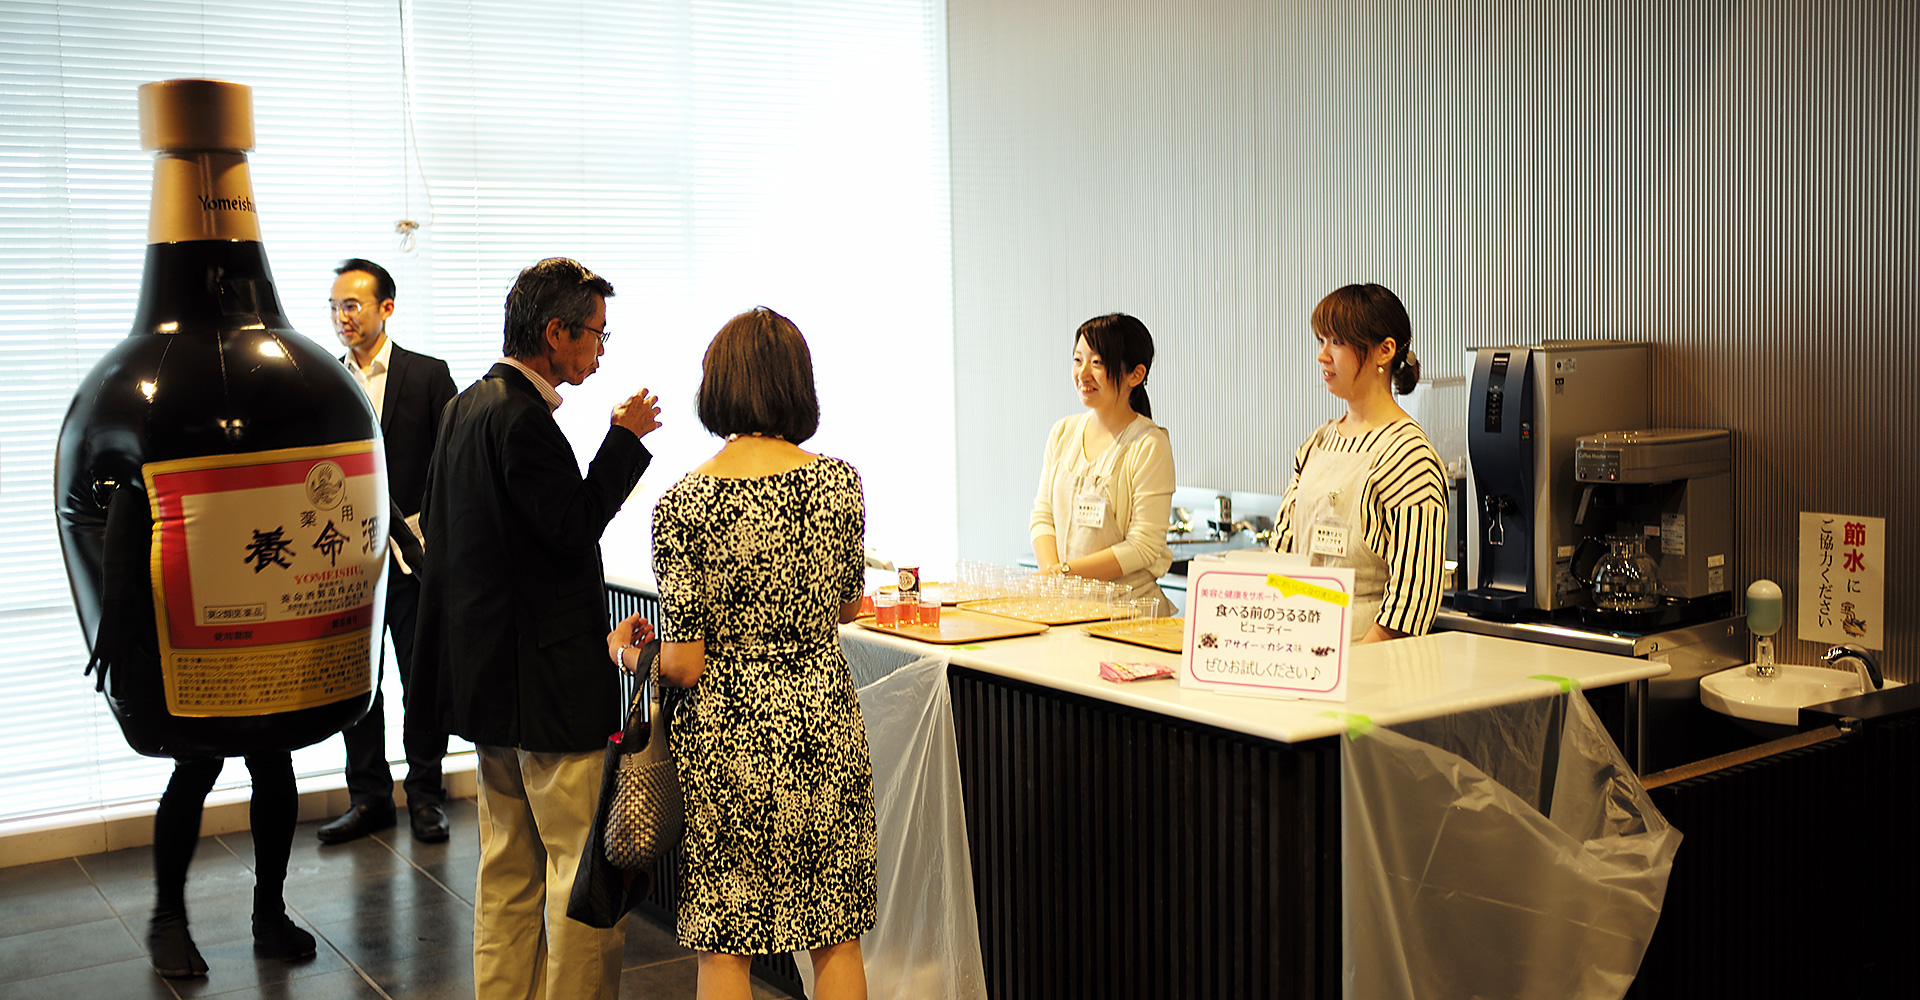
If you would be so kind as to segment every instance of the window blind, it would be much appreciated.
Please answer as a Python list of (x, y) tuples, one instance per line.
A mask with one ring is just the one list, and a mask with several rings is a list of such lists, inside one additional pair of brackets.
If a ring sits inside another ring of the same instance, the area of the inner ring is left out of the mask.
[[(463, 388), (500, 355), (501, 302), (517, 271), (543, 256), (574, 256), (615, 283), (603, 371), (567, 396), (558, 417), (581, 455), (592, 455), (614, 404), (645, 384), (662, 396), (667, 426), (648, 438), (655, 465), (604, 539), (609, 573), (646, 579), (651, 499), (716, 446), (695, 421), (691, 404), (705, 342), (731, 314), (762, 303), (790, 315), (810, 338), (823, 405), (822, 432), (807, 446), (852, 460), (867, 479), (871, 545), (928, 566), (951, 560), (954, 481), (943, 7), (941, 0), (831, 0), (542, 3), (322, 0), (0, 2), (0, 410), (0, 682), (8, 693), (0, 714), (0, 823), (157, 798), (170, 764), (133, 756), (82, 670), (86, 657), (54, 531), (51, 470), (59, 425), (79, 379), (128, 330), (143, 263), (151, 158), (138, 147), (136, 88), (147, 81), (198, 75), (253, 87), (257, 140), (251, 171), (275, 282), (295, 327), (334, 352), (325, 303), (338, 259), (367, 256), (392, 270), (400, 291), (389, 332), (399, 344), (447, 359)], [(337, 738), (295, 754), (301, 774), (337, 771), (343, 763)], [(398, 757), (398, 680), (389, 680), (390, 753)], [(421, 227), (405, 251), (393, 229), (404, 219)]]

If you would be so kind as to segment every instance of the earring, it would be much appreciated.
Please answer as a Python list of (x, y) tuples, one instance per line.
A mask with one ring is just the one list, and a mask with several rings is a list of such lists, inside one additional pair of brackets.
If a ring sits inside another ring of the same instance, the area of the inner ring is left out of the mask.
[(1385, 374), (1386, 370), (1384, 366), (1377, 366), (1377, 372), (1381, 374)]

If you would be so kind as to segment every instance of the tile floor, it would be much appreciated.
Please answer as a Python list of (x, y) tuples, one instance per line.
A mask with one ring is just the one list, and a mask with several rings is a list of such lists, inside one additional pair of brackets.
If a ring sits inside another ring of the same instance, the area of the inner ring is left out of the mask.
[[(205, 997), (341, 1000), (360, 998), (435, 1000), (473, 996), (471, 961), (472, 898), (478, 855), (475, 803), (454, 799), (448, 810), (454, 834), (447, 844), (427, 845), (414, 842), (405, 826), (348, 844), (322, 848), (314, 837), (319, 820), (300, 825), (294, 843), (286, 892), (289, 914), (318, 938), (318, 955), (299, 964), (255, 960), (251, 951), (252, 842), (247, 832), (203, 838), (188, 877), (188, 908), (196, 943), (212, 969), (205, 978), (165, 980), (152, 973), (143, 945), (153, 898), (151, 849), (144, 848), (0, 869), (0, 998), (152, 998), (158, 1000)], [(693, 997), (696, 959), (668, 931), (639, 914), (628, 917), (621, 998)], [(757, 1000), (780, 1000), (789, 994), (756, 981)]]

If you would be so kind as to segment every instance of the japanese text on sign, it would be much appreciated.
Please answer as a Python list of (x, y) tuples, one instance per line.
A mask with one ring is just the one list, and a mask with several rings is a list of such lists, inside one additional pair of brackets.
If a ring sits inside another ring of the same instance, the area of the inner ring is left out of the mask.
[(1196, 560), (1190, 570), (1189, 607), (1181, 685), (1226, 693), (1338, 700), (1345, 699), (1347, 628), (1352, 581), (1351, 570), (1306, 567), (1290, 557), (1262, 554), (1211, 562)]
[(1802, 512), (1798, 636), (1803, 640), (1831, 643), (1853, 643), (1875, 649), (1884, 648), (1883, 608), (1884, 600), (1886, 522), (1884, 518)]

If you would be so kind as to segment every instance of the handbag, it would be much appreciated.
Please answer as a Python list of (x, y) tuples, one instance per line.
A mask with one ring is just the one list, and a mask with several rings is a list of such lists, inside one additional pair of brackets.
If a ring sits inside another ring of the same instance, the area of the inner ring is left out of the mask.
[(668, 716), (662, 711), (659, 664), (656, 654), (633, 701), (620, 745), (620, 755), (603, 838), (606, 858), (619, 869), (631, 872), (644, 870), (680, 846), (684, 830), (684, 809), (677, 772), (669, 747)]
[[(657, 674), (657, 653), (659, 646), (657, 639), (641, 648), (640, 663), (654, 663), (647, 682), (643, 682), (629, 710), (622, 732), (607, 740), (599, 794), (594, 815), (580, 858), (566, 913), (570, 918), (595, 928), (612, 929), (641, 900), (647, 897), (654, 887), (652, 872), (642, 869), (625, 871), (611, 861), (605, 845), (622, 762), (640, 756), (650, 746), (651, 719), (659, 713), (647, 714), (657, 697), (648, 690)], [(664, 755), (666, 742), (663, 730), (658, 746)], [(677, 802), (677, 781), (674, 787)]]

